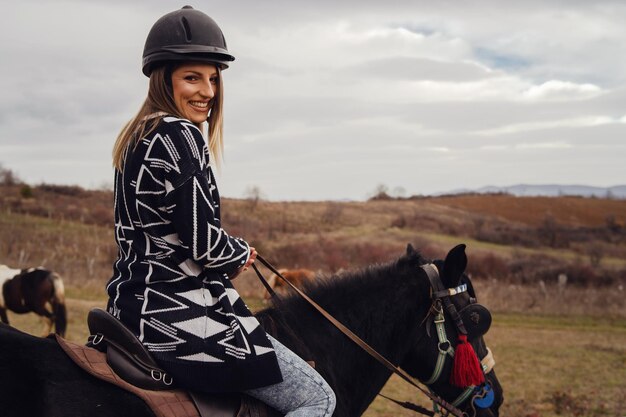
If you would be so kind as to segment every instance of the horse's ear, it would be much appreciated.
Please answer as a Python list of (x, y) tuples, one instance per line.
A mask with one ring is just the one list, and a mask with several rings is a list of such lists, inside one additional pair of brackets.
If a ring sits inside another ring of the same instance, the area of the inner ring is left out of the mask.
[(415, 265), (419, 264), (421, 257), (420, 253), (409, 243), (406, 249), (406, 253), (399, 260), (403, 263), (407, 263), (410, 265)]
[(442, 281), (447, 288), (452, 288), (458, 286), (461, 278), (467, 266), (467, 257), (465, 253), (466, 244), (460, 244), (451, 249), (447, 255), (444, 262)]

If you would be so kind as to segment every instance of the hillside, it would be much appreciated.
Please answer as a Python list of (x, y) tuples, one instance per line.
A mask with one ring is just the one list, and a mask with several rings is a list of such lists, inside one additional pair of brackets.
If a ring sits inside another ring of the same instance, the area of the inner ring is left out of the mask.
[(554, 197), (518, 197), (507, 194), (496, 194), (490, 195), (474, 194), (472, 195), (444, 196), (435, 198), (436, 203), (481, 215), (491, 216), (509, 221), (536, 227), (542, 224), (546, 219), (551, 217), (564, 226), (573, 227), (601, 227), (606, 226), (608, 222), (614, 222), (623, 228), (626, 217), (626, 200), (598, 198), (587, 198), (570, 196)]
[[(502, 195), (460, 196), (344, 203), (332, 202), (272, 202), (232, 199), (222, 201), (225, 227), (233, 234), (245, 237), (278, 267), (306, 267), (326, 273), (397, 259), (410, 241), (428, 257), (442, 257), (450, 247), (464, 241), (468, 246), (469, 268), (480, 302), (493, 313), (494, 323), (486, 337), (497, 358), (497, 372), (507, 394), (501, 414), (515, 417), (569, 415), (617, 415), (609, 410), (621, 410), (620, 394), (623, 390), (623, 363), (626, 310), (624, 287), (626, 281), (626, 201), (568, 197), (546, 198), (517, 197)], [(16, 267), (43, 265), (60, 273), (65, 281), (69, 314), (69, 338), (83, 344), (89, 334), (84, 321), (89, 308), (105, 306), (104, 286), (111, 274), (116, 252), (113, 235), (110, 191), (86, 191), (74, 186), (0, 186), (0, 262)], [(233, 283), (253, 310), (261, 308), (264, 291), (250, 270)], [(368, 408), (365, 416), (407, 416), (411, 413), (379, 399)], [(42, 326), (35, 314), (10, 315), (12, 325), (38, 335)], [(403, 399), (414, 398), (414, 393), (393, 377), (383, 391)], [(558, 285), (557, 276), (567, 274), (567, 283)], [(603, 386), (601, 391), (589, 391), (589, 386)], [(539, 359), (542, 372), (533, 372)]]
[(603, 198), (617, 198), (622, 199), (626, 198), (626, 185), (618, 185), (610, 187), (598, 187), (582, 185), (539, 184), (518, 184), (509, 186), (487, 186), (472, 190), (451, 191), (450, 194), (469, 193), (491, 194), (498, 193), (504, 193), (516, 196), (544, 196), (548, 197), (567, 196), (592, 197)]
[[(626, 200), (571, 197), (516, 197), (509, 195), (459, 195), (401, 200), (380, 200), (364, 202), (272, 202), (226, 198), (223, 202), (224, 224), (229, 233), (247, 238), (265, 256), (281, 267), (304, 267), (331, 273), (343, 268), (357, 267), (397, 258), (409, 242), (430, 257), (439, 257), (452, 246), (461, 242), (467, 243), (470, 256), (470, 270), (477, 278), (495, 278), (513, 283), (554, 282), (560, 272), (568, 273), (570, 282), (581, 285), (621, 285), (626, 274)], [(44, 264), (61, 272), (70, 279), (83, 285), (91, 279), (101, 280), (109, 276), (116, 251), (112, 235), (112, 192), (84, 190), (78, 187), (50, 185), (31, 186), (23, 185), (0, 186), (0, 260), (15, 267)]]

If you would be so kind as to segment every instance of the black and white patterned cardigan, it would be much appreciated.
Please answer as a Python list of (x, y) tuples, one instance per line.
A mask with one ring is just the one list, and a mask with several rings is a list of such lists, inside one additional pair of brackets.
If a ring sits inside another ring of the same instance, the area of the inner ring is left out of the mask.
[(187, 120), (164, 116), (153, 132), (127, 151), (123, 172), (115, 171), (115, 236), (119, 250), (112, 277), (106, 286), (109, 297), (107, 309), (132, 330), (179, 386), (208, 392), (239, 391), (280, 382), (281, 377), (274, 351), (265, 333), (231, 284), (229, 276), (247, 262), (250, 247), (244, 240), (228, 235), (220, 223), (220, 200), (213, 173), (209, 165), (209, 150), (199, 129)]

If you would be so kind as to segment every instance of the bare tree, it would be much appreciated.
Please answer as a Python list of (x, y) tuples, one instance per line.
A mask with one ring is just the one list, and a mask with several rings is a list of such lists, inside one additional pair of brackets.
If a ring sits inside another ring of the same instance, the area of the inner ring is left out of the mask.
[(372, 195), (371, 200), (387, 200), (391, 199), (389, 188), (389, 187), (383, 184), (379, 184), (375, 189)]
[(263, 194), (259, 186), (253, 185), (247, 188), (244, 194), (244, 198), (248, 203), (249, 209), (252, 210), (256, 209), (259, 203), (259, 202), (263, 200)]
[(5, 168), (0, 162), (0, 185), (11, 186), (16, 185), (21, 183), (21, 181), (15, 173), (11, 169)]
[(396, 198), (401, 198), (405, 197), (406, 193), (406, 189), (404, 187), (400, 186), (397, 186), (393, 188), (391, 195)]
[(552, 215), (548, 213), (545, 216), (541, 224), (538, 229), (539, 235), (546, 244), (551, 247), (556, 247), (557, 243), (557, 236), (558, 226), (556, 220)]

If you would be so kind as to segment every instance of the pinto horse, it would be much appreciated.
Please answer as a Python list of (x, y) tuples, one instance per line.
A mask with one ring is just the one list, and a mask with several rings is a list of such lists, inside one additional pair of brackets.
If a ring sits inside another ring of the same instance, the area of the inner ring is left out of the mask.
[[(9, 310), (18, 314), (33, 312), (43, 317), (45, 324), (44, 336), (51, 332), (53, 322), (55, 327), (55, 333), (64, 336), (67, 325), (67, 316), (63, 283), (61, 278), (58, 274), (40, 267), (21, 270), (9, 268), (5, 265), (0, 265), (0, 319), (4, 324), (9, 324), (8, 317), (6, 311)], [(49, 305), (51, 311), (47, 310)]]
[[(314, 280), (316, 276), (315, 272), (307, 269), (279, 269), (278, 272), (280, 272), (282, 276), (297, 287), (301, 288), (306, 281)], [(278, 278), (277, 274), (272, 274), (267, 281), (269, 285), (276, 293), (283, 294), (287, 293), (287, 284), (282, 280)], [(265, 300), (269, 300), (272, 296), (266, 291), (264, 296)]]
[[(340, 279), (329, 277), (323, 281), (307, 282), (305, 292), (331, 314), (393, 363), (421, 381), (432, 379), (434, 369), (441, 368), (440, 377), (427, 387), (448, 402), (454, 402), (465, 390), (450, 383), (453, 361), (446, 356), (441, 366), (436, 366), (440, 355), (438, 333), (442, 333), (455, 342), (457, 334), (455, 324), (446, 309), (444, 326), (436, 329), (430, 320), (433, 303), (428, 273), (419, 266), (428, 262), (409, 246), (405, 255), (390, 263), (343, 273)], [(92, 378), (71, 362), (54, 340), (37, 338), (0, 325), (0, 408), (4, 417), (29, 416), (64, 417), (69, 416), (118, 417), (124, 415), (136, 417), (155, 417), (139, 398), (106, 383)], [(305, 359), (315, 361), (317, 369), (335, 391), (337, 399), (336, 417), (355, 417), (363, 414), (390, 377), (391, 371), (381, 365), (336, 329), (301, 298), (292, 295), (281, 299), (273, 306), (259, 312), (257, 316), (267, 330)], [(461, 310), (476, 297), (468, 278), (463, 274), (467, 261), (463, 244), (453, 249), (439, 267), (442, 282), (446, 288), (469, 288), (466, 293), (452, 297)], [(497, 417), (502, 400), (502, 389), (491, 367), (484, 372), (492, 396), (487, 403), (476, 402), (473, 388), (469, 387), (470, 396), (459, 401), (457, 407), (471, 417)], [(480, 359), (490, 357), (483, 338), (488, 325), (475, 329), (467, 322), (469, 341)]]

